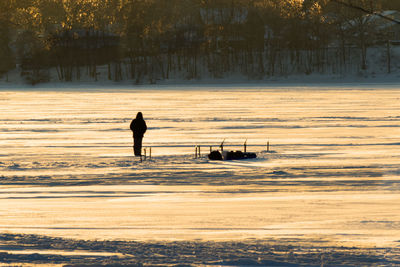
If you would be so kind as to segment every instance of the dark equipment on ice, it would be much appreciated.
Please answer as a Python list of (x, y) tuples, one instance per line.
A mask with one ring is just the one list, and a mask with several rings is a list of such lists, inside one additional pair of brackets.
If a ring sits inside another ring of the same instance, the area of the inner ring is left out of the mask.
[(237, 160), (248, 159), (252, 159), (257, 157), (256, 153), (247, 152), (237, 151), (223, 152), (224, 156), (218, 151), (212, 151), (208, 156), (209, 159), (212, 160)]
[(248, 159), (252, 159), (257, 157), (256, 153), (249, 152), (245, 151), (247, 150), (247, 139), (244, 145), (244, 151), (246, 152), (238, 151), (232, 151), (228, 152), (223, 150), (224, 141), (220, 144), (221, 152), (217, 150), (211, 151), (208, 157), (211, 160), (237, 160)]
[(227, 153), (226, 156), (225, 160), (235, 160), (248, 159), (257, 158), (256, 153), (247, 152), (237, 151), (231, 151)]
[(222, 155), (219, 151), (212, 151), (208, 156), (209, 159), (212, 160), (223, 160)]

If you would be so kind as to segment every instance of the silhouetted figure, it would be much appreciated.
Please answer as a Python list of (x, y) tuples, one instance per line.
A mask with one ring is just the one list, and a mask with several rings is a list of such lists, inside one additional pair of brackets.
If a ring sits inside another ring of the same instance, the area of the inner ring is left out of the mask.
[(130, 129), (132, 130), (133, 134), (134, 144), (133, 149), (134, 147), (134, 155), (137, 156), (141, 156), (142, 145), (142, 141), (144, 134), (147, 130), (147, 126), (143, 118), (142, 112), (138, 112), (136, 118), (137, 119), (133, 119), (130, 125)]

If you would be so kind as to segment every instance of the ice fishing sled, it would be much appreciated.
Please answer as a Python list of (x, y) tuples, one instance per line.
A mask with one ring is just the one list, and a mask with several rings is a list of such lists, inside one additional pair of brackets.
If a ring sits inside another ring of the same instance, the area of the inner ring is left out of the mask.
[(246, 142), (244, 143), (245, 152), (239, 151), (224, 151), (223, 148), (224, 141), (220, 144), (221, 152), (217, 150), (211, 151), (208, 157), (211, 160), (237, 160), (248, 159), (252, 159), (257, 157), (256, 153), (250, 152), (246, 152)]
[(229, 151), (231, 152), (223, 151), (222, 153), (219, 151), (212, 151), (208, 156), (209, 159), (212, 160), (235, 160), (250, 159), (255, 158), (257, 157), (256, 153), (249, 152), (235, 151)]

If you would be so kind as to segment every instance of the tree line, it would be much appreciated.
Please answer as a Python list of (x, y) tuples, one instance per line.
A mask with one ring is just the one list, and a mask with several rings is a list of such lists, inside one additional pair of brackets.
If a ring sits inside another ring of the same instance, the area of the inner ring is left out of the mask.
[[(17, 68), (25, 79), (31, 83), (44, 82), (49, 79), (49, 69), (56, 69), (58, 80), (65, 81), (80, 80), (83, 74), (97, 81), (100, 66), (107, 68), (107, 79), (117, 81), (129, 79), (141, 83), (173, 78), (196, 79), (207, 77), (219, 78), (238, 73), (254, 79), (283, 75), (321, 73), (346, 73), (350, 69), (367, 69), (367, 48), (373, 45), (390, 43), (392, 31), (384, 31), (372, 22), (372, 18), (361, 11), (327, 0), (131, 0), (1, 0), (0, 7), (0, 75), (6, 75), (9, 71)], [(372, 11), (400, 10), (400, 2), (388, 0), (373, 1), (367, 0), (347, 0), (353, 4)]]

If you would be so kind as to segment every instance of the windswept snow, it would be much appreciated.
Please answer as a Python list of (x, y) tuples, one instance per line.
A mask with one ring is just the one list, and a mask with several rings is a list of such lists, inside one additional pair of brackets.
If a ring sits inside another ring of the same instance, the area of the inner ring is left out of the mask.
[[(43, 236), (91, 240), (118, 240), (162, 243), (167, 242), (204, 242), (237, 242), (249, 245), (251, 240), (256, 242), (296, 240), (296, 246), (335, 247), (345, 246), (366, 249), (378, 247), (386, 249), (399, 247), (400, 233), (400, 174), (399, 89), (394, 86), (370, 86), (283, 87), (239, 86), (192, 87), (187, 89), (168, 87), (142, 87), (138, 89), (120, 89), (55, 90), (0, 90), (0, 222), (0, 232), (14, 238), (20, 234), (33, 234), (25, 238)], [(149, 128), (144, 140), (147, 151), (152, 147), (152, 159), (141, 163), (132, 156), (132, 137), (128, 125), (138, 111), (142, 111)], [(242, 145), (247, 138), (247, 150), (259, 153), (257, 159), (238, 161), (209, 161), (206, 157), (210, 144), (215, 150), (225, 138), (225, 150), (243, 150)], [(194, 145), (202, 145), (202, 158), (194, 159)], [(265, 151), (269, 140), (271, 152)], [(283, 258), (272, 258), (280, 262)]]

